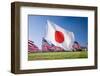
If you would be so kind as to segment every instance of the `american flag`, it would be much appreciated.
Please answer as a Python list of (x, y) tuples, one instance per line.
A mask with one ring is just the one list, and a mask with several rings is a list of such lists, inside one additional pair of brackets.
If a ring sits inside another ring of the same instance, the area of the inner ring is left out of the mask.
[(45, 38), (43, 38), (42, 41), (42, 51), (46, 51), (44, 52), (50, 51), (51, 46)]
[(76, 41), (75, 41), (72, 47), (74, 48), (72, 49), (77, 49), (75, 50), (80, 49), (80, 44)]
[(35, 45), (33, 41), (29, 40), (28, 41), (28, 52), (38, 52), (39, 50), (39, 48)]
[(64, 51), (64, 49), (60, 47), (56, 46), (53, 44), (49, 42), (44, 38), (42, 40), (42, 51), (46, 52), (50, 51), (54, 52), (52, 51)]

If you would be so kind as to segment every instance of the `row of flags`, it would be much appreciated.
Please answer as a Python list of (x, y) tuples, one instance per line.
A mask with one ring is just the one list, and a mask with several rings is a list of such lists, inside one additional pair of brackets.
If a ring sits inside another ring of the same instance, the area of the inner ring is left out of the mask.
[[(41, 48), (42, 46), (42, 51), (46, 51), (44, 52), (51, 51), (72, 51), (73, 48), (80, 48), (80, 46), (76, 41), (74, 45), (75, 38), (74, 37), (74, 33), (67, 30), (66, 30), (58, 25), (55, 25), (57, 24), (50, 22), (52, 21), (47, 20), (47, 24), (46, 33), (44, 37), (42, 39), (42, 44)], [(28, 41), (28, 48), (29, 52), (36, 52), (41, 51), (34, 43), (33, 41), (29, 40)]]
[[(59, 52), (63, 51), (67, 51), (62, 48), (57, 46), (56, 46), (53, 44), (49, 42), (44, 38), (42, 40), (42, 47), (41, 45), (42, 49), (41, 51), (36, 45), (35, 45), (33, 41), (29, 40), (28, 41), (28, 52), (42, 52), (40, 51), (45, 52), (56, 52), (61, 51)], [(73, 49), (71, 50), (74, 50), (81, 49), (80, 45), (76, 40), (72, 46)]]
[(60, 47), (56, 46), (49, 42), (45, 39), (43, 37), (42, 42), (42, 50), (41, 50), (35, 45), (33, 41), (29, 40), (28, 41), (28, 51), (31, 52), (40, 52), (41, 51), (46, 52), (50, 51), (48, 52), (60, 51), (64, 51), (64, 49)]
[(42, 44), (42, 51), (46, 51), (44, 52), (51, 51), (64, 51), (64, 49), (60, 47), (56, 46), (53, 44), (49, 42), (44, 38), (43, 37)]

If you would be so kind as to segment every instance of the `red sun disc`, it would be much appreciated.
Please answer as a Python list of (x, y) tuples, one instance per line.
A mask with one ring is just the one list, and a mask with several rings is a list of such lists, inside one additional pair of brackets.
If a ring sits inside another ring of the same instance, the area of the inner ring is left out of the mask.
[(62, 32), (58, 31), (56, 31), (55, 34), (55, 38), (56, 42), (61, 43), (64, 41), (64, 36)]

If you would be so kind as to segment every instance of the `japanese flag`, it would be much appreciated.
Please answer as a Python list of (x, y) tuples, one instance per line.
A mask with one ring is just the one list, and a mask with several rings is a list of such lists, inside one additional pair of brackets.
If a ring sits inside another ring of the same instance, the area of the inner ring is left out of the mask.
[(74, 40), (74, 36), (73, 32), (71, 32), (67, 30), (66, 30), (63, 28), (49, 21), (47, 21), (47, 25), (45, 39), (46, 39), (56, 46), (61, 47), (65, 50), (67, 51), (71, 51), (72, 50), (72, 46), (74, 42), (75, 38)]

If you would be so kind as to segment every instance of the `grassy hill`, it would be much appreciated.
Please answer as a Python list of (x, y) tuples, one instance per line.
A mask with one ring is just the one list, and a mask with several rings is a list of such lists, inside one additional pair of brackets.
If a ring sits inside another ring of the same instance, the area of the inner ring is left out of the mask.
[(86, 58), (88, 57), (88, 51), (79, 51), (77, 52), (44, 52), (32, 53), (28, 53), (28, 59), (29, 61), (34, 60), (50, 60), (63, 59), (73, 59)]

